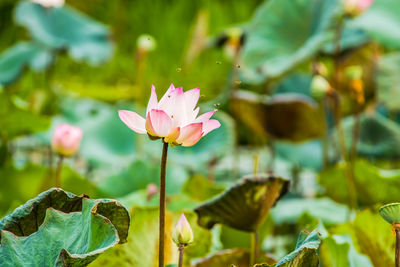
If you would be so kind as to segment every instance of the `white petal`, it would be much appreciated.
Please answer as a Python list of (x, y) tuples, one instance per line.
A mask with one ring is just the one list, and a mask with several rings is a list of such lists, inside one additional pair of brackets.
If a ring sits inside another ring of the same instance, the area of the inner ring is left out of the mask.
[(138, 133), (144, 134), (146, 133), (145, 124), (145, 119), (141, 117), (141, 116), (134, 112), (125, 110), (120, 110), (118, 111), (120, 119), (121, 119), (129, 128)]
[(147, 107), (146, 114), (148, 114), (148, 112), (152, 109), (157, 109), (158, 103), (157, 96), (154, 85), (152, 85), (151, 94)]

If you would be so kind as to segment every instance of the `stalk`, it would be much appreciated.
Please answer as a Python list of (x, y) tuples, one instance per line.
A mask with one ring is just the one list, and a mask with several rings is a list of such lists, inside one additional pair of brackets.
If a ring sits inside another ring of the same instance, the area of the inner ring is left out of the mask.
[(64, 157), (61, 155), (59, 155), (59, 159), (57, 164), (55, 176), (55, 185), (57, 188), (61, 188), (61, 171), (63, 163), (63, 161)]
[(8, 142), (4, 137), (0, 142), (0, 166), (5, 166), (8, 160), (9, 154), (9, 146)]
[(400, 225), (396, 223), (397, 224), (393, 224), (393, 225), (395, 229), (396, 242), (395, 257), (395, 265), (396, 267), (400, 267)]
[(184, 246), (185, 245), (181, 244), (179, 246), (179, 258), (178, 267), (182, 267), (183, 265), (183, 260), (184, 250)]
[(255, 154), (254, 157), (253, 173), (255, 176), (258, 172), (258, 164), (259, 158), (258, 154)]
[(268, 175), (274, 176), (274, 166), (276, 153), (274, 146), (274, 139), (271, 135), (268, 146), (269, 144), (270, 154), (271, 152), (271, 157), (269, 162), (267, 171)]
[(357, 155), (357, 146), (359, 138), (360, 126), (360, 114), (357, 110), (356, 114), (354, 114), (354, 121), (353, 132), (351, 148), (350, 160), (354, 163), (355, 160)]
[(258, 257), (258, 233), (257, 231), (253, 231), (255, 232), (251, 233), (251, 244), (250, 261), (250, 266), (252, 266), (256, 264)]
[(326, 96), (324, 96), (320, 104), (320, 109), (323, 117), (324, 127), (324, 131), (323, 135), (321, 139), (322, 143), (323, 159), (323, 169), (325, 169), (328, 167), (329, 161), (329, 132), (327, 120), (327, 109)]
[(337, 26), (335, 40), (335, 48), (334, 52), (335, 60), (335, 68), (333, 80), (333, 88), (332, 93), (334, 101), (334, 109), (335, 123), (338, 133), (339, 144), (342, 158), (345, 163), (345, 174), (348, 188), (349, 192), (349, 202), (350, 210), (354, 210), (357, 209), (357, 196), (352, 167), (352, 165), (349, 159), (346, 149), (346, 145), (344, 133), (341, 121), (341, 109), (340, 96), (336, 90), (339, 85), (339, 59), (339, 55), (341, 50), (340, 43), (341, 38), (344, 24), (344, 18), (342, 17), (339, 22)]
[(159, 267), (164, 267), (164, 257), (165, 235), (165, 220), (166, 198), (166, 167), (167, 161), (168, 145), (169, 144), (164, 142), (163, 144), (163, 148), (161, 161), (160, 184), (160, 191), (159, 224)]

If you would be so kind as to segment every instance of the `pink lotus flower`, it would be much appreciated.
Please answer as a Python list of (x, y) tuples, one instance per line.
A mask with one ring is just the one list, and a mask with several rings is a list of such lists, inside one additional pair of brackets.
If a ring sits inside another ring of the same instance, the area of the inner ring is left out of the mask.
[(65, 157), (69, 157), (73, 156), (78, 152), (81, 140), (83, 135), (81, 129), (77, 127), (66, 124), (62, 124), (57, 126), (52, 138), (51, 146), (53, 151), (60, 155)]
[(61, 7), (63, 6), (65, 1), (63, 0), (30, 0), (33, 2), (41, 5), (46, 8), (55, 7)]
[(375, 0), (342, 0), (344, 1), (344, 5), (345, 13), (349, 15), (350, 16), (354, 17), (359, 15), (365, 11), (372, 5)]
[(134, 112), (125, 110), (119, 110), (119, 117), (129, 128), (138, 133), (143, 134), (148, 134), (153, 139), (163, 138), (164, 142), (174, 146), (178, 145), (187, 146), (192, 146), (198, 142), (201, 138), (216, 128), (220, 127), (220, 123), (216, 120), (210, 120), (211, 116), (218, 110), (211, 111), (203, 114), (197, 117), (200, 108), (196, 107), (200, 94), (200, 89), (196, 88), (183, 92), (182, 87), (175, 88), (172, 83), (164, 96), (158, 101), (154, 86), (152, 86), (151, 96), (147, 106), (146, 119)]

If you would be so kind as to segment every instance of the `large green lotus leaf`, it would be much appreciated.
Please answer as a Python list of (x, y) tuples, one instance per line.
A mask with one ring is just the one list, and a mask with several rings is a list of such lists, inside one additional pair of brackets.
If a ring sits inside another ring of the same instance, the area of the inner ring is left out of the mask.
[[(387, 159), (391, 160), (400, 158), (400, 127), (394, 122), (380, 115), (372, 115), (362, 114), (360, 117), (360, 133), (357, 148), (358, 155), (368, 158), (381, 159)], [(343, 122), (343, 126), (348, 150), (350, 150), (350, 144), (353, 136), (354, 118), (352, 117), (348, 117)]]
[[(217, 253), (201, 260), (193, 266), (198, 267), (210, 267), (208, 266), (217, 267), (224, 267), (228, 266), (243, 267), (248, 267), (250, 260), (250, 254), (248, 250), (242, 249), (231, 249), (229, 250), (224, 250)], [(273, 258), (268, 255), (264, 254), (260, 256), (259, 261), (265, 262), (269, 264), (268, 267), (273, 265), (277, 262)]]
[[(117, 173), (112, 174), (98, 183), (98, 187), (104, 192), (113, 197), (122, 197), (137, 190), (144, 189), (146, 188), (148, 184), (155, 184), (159, 186), (160, 180), (160, 162), (156, 162), (151, 160), (136, 159), (126, 168)], [(181, 192), (181, 189), (188, 177), (186, 170), (181, 166), (177, 164), (168, 164), (167, 173), (167, 178), (168, 182), (167, 189), (167, 194), (172, 194)]]
[(247, 39), (242, 52), (243, 79), (247, 82), (260, 82), (266, 79), (272, 79), (280, 76), (312, 57), (320, 51), (326, 43), (332, 40), (333, 36), (332, 26), (334, 18), (338, 11), (337, 0), (328, 0), (324, 1), (314, 0), (269, 0), (259, 7), (251, 21), (247, 26)]
[(394, 111), (400, 111), (400, 76), (398, 75), (400, 72), (400, 52), (395, 52), (387, 54), (381, 56), (378, 63), (377, 79), (378, 89), (377, 91), (378, 101), (384, 104), (389, 110)]
[(318, 139), (313, 141), (306, 142), (299, 144), (294, 144), (290, 142), (278, 141), (273, 143), (276, 154), (280, 157), (288, 161), (294, 165), (299, 166), (303, 168), (309, 168), (317, 170), (322, 170), (322, 161), (323, 155), (321, 142)]
[(12, 214), (0, 220), (0, 227), (1, 239), (0, 254), (1, 266), (85, 266), (95, 259), (102, 252), (118, 243), (126, 242), (129, 226), (129, 215), (126, 209), (114, 200), (100, 199), (90, 199), (85, 195), (77, 196), (59, 189), (51, 189), (41, 194), (15, 210)]
[(320, 249), (321, 265), (328, 267), (373, 267), (373, 266), (370, 260), (367, 256), (360, 253), (354, 248), (353, 242), (351, 238), (347, 233), (343, 235), (336, 235), (328, 236), (323, 239), (322, 244)]
[[(346, 52), (351, 49), (359, 47), (369, 42), (371, 40), (370, 39), (363, 29), (361, 29), (352, 25), (352, 23), (348, 23), (348, 21), (345, 21), (344, 28), (341, 35), (340, 44), (341, 51), (346, 51)], [(335, 42), (332, 41), (325, 44), (324, 47), (323, 52), (327, 53), (332, 55), (335, 54)]]
[(319, 137), (323, 134), (324, 130), (323, 125), (323, 118), (316, 103), (311, 99), (301, 94), (291, 93), (273, 95), (271, 98), (246, 91), (239, 91), (233, 97), (231, 101), (231, 108), (232, 112), (257, 134), (263, 137), (269, 134), (277, 139), (298, 142)]
[[(127, 243), (121, 246), (115, 247), (99, 257), (91, 266), (139, 266), (158, 267), (158, 229), (158, 215), (159, 211), (157, 207), (134, 207), (131, 212), (131, 225)], [(192, 228), (194, 235), (194, 240), (192, 244), (185, 248), (184, 266), (188, 267), (191, 259), (205, 256), (209, 251), (211, 244), (211, 233), (196, 225), (196, 215), (192, 212), (184, 212)], [(165, 257), (165, 265), (176, 263), (178, 259), (178, 250), (171, 237), (172, 231), (180, 216), (180, 212), (166, 212), (166, 219)]]
[(307, 73), (298, 72), (291, 75), (289, 76), (279, 83), (274, 91), (274, 94), (295, 93), (302, 94), (307, 96), (311, 96), (310, 88), (312, 79), (312, 75)]
[(378, 1), (374, 1), (373, 5), (363, 14), (354, 20), (351, 24), (352, 27), (361, 29), (367, 32), (368, 35), (386, 47), (392, 49), (396, 49), (400, 48), (400, 20), (398, 15), (400, 11), (400, 2), (395, 0), (380, 0)]
[(284, 267), (313, 267), (318, 266), (319, 262), (319, 258), (317, 252), (320, 246), (321, 242), (318, 232), (315, 230), (310, 233), (304, 232), (300, 233), (298, 238), (295, 250), (290, 253), (283, 258), (277, 263), (275, 267), (283, 266)]
[(83, 200), (87, 200), (90, 205), (90, 209), (92, 213), (98, 213), (111, 221), (118, 232), (119, 240), (120, 244), (126, 242), (129, 226), (129, 216), (128, 212), (121, 204), (114, 200), (106, 199), (91, 199), (86, 195), (78, 196), (58, 188), (52, 188), (38, 195), (37, 197), (30, 200), (23, 205), (19, 207), (11, 214), (0, 220), (0, 230), (5, 230), (11, 232), (15, 235), (20, 236), (27, 236), (37, 231), (45, 218), (46, 210), (50, 208), (66, 213), (84, 210), (83, 209)]
[(336, 203), (328, 198), (310, 199), (306, 199), (292, 198), (290, 199), (284, 199), (278, 202), (276, 206), (271, 210), (271, 215), (273, 219), (276, 224), (288, 223), (292, 224), (296, 224), (299, 220), (302, 215), (307, 214), (322, 221), (325, 224), (337, 224), (346, 222), (347, 219), (348, 209), (346, 206)]
[[(333, 233), (339, 235), (350, 234), (356, 250), (368, 256), (373, 266), (394, 266), (395, 240), (392, 234), (391, 226), (384, 221), (380, 216), (377, 211), (367, 209), (358, 212), (353, 222), (351, 222), (333, 229)], [(367, 264), (362, 266), (368, 266)]]
[(49, 50), (42, 46), (36, 43), (32, 42), (20, 42), (3, 52), (0, 56), (0, 85), (7, 85), (15, 81), (21, 74), (25, 67), (29, 66), (32, 69), (36, 71), (41, 71), (49, 67), (53, 60), (53, 55)]
[[(356, 160), (354, 167), (354, 178), (357, 191), (358, 202), (362, 205), (373, 205), (379, 203), (389, 203), (398, 201), (398, 189), (400, 186), (400, 171), (392, 171), (390, 172), (382, 170), (374, 166), (370, 163), (364, 160)], [(325, 170), (320, 173), (318, 179), (321, 186), (325, 188), (326, 195), (327, 195), (336, 201), (343, 203), (348, 203), (348, 192), (346, 178), (346, 167), (342, 162)]]
[(289, 181), (282, 178), (261, 176), (251, 176), (245, 177), (238, 183), (223, 193), (195, 209), (199, 217), (198, 224), (203, 227), (210, 229), (217, 223), (221, 223), (236, 229), (245, 231), (252, 232), (258, 229), (268, 215), (270, 210), (281, 197), (288, 192)]
[(27, 1), (23, 1), (15, 8), (15, 19), (16, 23), (27, 28), (34, 39), (54, 49), (67, 49), (72, 58), (79, 60), (86, 60), (92, 64), (97, 64), (109, 58), (112, 52), (112, 47), (108, 29), (103, 25), (95, 21), (83, 14), (67, 6), (59, 8), (53, 8), (47, 9), (38, 4)]
[(16, 137), (45, 130), (50, 126), (50, 121), (49, 117), (36, 115), (28, 111), (20, 109), (16, 107), (8, 100), (6, 95), (0, 93), (0, 137), (6, 140), (9, 140)]
[[(6, 167), (0, 170), (0, 184), (2, 185), (0, 188), (0, 215), (11, 211), (20, 205), (33, 198), (39, 193), (54, 186), (55, 182), (55, 178), (49, 176), (49, 170), (42, 166), (29, 164), (22, 168)], [(89, 194), (94, 196), (98, 195), (98, 189), (87, 179), (79, 175), (68, 167), (64, 165), (61, 174), (62, 185), (64, 189), (74, 193), (75, 194)]]

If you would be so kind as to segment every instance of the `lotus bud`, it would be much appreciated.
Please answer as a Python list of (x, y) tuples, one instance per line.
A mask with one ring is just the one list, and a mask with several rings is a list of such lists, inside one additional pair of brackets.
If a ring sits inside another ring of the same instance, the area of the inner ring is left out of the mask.
[(345, 14), (350, 17), (355, 17), (366, 11), (372, 4), (375, 1), (373, 0), (341, 0), (343, 1), (344, 9)]
[(143, 52), (147, 52), (154, 51), (156, 48), (156, 43), (155, 39), (151, 35), (143, 34), (139, 36), (137, 40), (137, 47), (139, 51)]
[(321, 75), (327, 77), (329, 73), (328, 69), (325, 64), (321, 62), (317, 62), (314, 66), (316, 74)]
[(156, 185), (152, 183), (153, 184), (149, 184), (146, 189), (146, 197), (148, 201), (154, 196), (158, 193), (158, 189), (157, 185)]
[(177, 246), (183, 245), (185, 246), (193, 242), (193, 233), (190, 225), (183, 213), (182, 213), (179, 220), (174, 229), (172, 236), (173, 241), (174, 241)]
[(80, 128), (66, 124), (62, 124), (57, 126), (52, 138), (51, 146), (53, 151), (58, 154), (65, 157), (72, 157), (78, 152), (83, 133)]
[(33, 2), (41, 5), (46, 8), (56, 7), (58, 8), (63, 6), (65, 2), (64, 0), (30, 0)]
[(311, 95), (316, 99), (321, 99), (330, 89), (331, 88), (329, 83), (323, 76), (319, 75), (315, 75), (312, 80), (311, 85)]
[(237, 53), (240, 49), (243, 44), (244, 40), (244, 32), (242, 28), (234, 27), (233, 27), (226, 30), (225, 33), (227, 40), (224, 45), (224, 54), (227, 59), (233, 61), (235, 58)]

